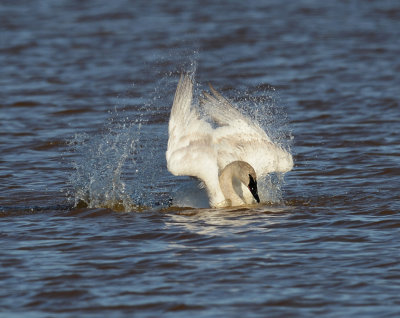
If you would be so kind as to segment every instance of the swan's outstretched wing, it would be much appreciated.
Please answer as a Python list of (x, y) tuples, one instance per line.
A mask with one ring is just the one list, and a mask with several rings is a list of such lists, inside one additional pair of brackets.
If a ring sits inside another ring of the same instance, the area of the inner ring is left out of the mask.
[(231, 105), (231, 103), (218, 92), (215, 90), (211, 84), (209, 84), (210, 89), (213, 95), (206, 92), (202, 92), (204, 97), (200, 99), (200, 103), (205, 111), (218, 125), (223, 126), (232, 126), (237, 128), (237, 129), (260, 138), (261, 136), (268, 141), (270, 141), (270, 138), (266, 134), (262, 128), (241, 113)]
[(236, 109), (219, 93), (210, 85), (210, 89), (213, 95), (207, 93), (203, 93), (204, 98), (200, 100), (205, 111), (219, 127), (213, 131), (213, 142), (217, 151), (218, 166), (221, 169), (232, 161), (241, 160), (249, 163), (255, 170), (258, 176), (262, 176), (272, 172), (286, 172), (292, 169), (293, 165), (292, 155), (278, 145), (273, 143), (264, 130), (257, 124), (242, 114)]
[(169, 171), (175, 175), (180, 175), (193, 176), (203, 180), (206, 184), (210, 185), (218, 181), (217, 151), (212, 145), (212, 136), (213, 130), (210, 124), (201, 119), (197, 111), (192, 105), (192, 96), (193, 84), (189, 75), (181, 75), (176, 91), (171, 112), (169, 124), (169, 133), (168, 148), (166, 153), (167, 165)]

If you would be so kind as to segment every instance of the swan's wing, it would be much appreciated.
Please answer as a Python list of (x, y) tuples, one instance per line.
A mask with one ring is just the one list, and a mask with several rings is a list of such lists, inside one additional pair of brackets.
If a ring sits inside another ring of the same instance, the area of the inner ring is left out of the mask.
[(263, 129), (257, 123), (253, 122), (236, 109), (219, 93), (210, 85), (210, 89), (213, 96), (207, 93), (203, 93), (204, 98), (200, 101), (205, 111), (220, 127), (215, 130), (213, 136), (213, 142), (217, 150), (218, 165), (221, 169), (232, 161), (241, 160), (249, 163), (255, 170), (258, 176), (262, 176), (272, 172), (286, 172), (292, 169), (293, 165), (292, 155), (278, 145), (274, 144)]
[(174, 98), (169, 121), (169, 136), (167, 154), (167, 160), (170, 155), (177, 150), (188, 146), (192, 142), (198, 139), (203, 139), (204, 135), (208, 135), (210, 132), (211, 126), (199, 117), (197, 110), (193, 107), (192, 107), (193, 83), (190, 75), (182, 74), (178, 83)]
[(200, 99), (200, 102), (204, 110), (210, 117), (216, 123), (221, 126), (233, 126), (246, 131), (248, 135), (249, 133), (254, 134), (254, 137), (258, 137), (262, 136), (265, 140), (271, 140), (260, 126), (256, 123), (252, 122), (249, 118), (245, 116), (235, 108), (232, 105), (229, 101), (213, 88), (212, 84), (208, 84), (213, 95), (208, 94), (207, 92), (203, 92), (203, 98)]
[(189, 75), (181, 75), (176, 91), (171, 112), (169, 123), (169, 133), (168, 148), (166, 153), (167, 165), (169, 171), (175, 175), (185, 175), (197, 177), (204, 181), (207, 181), (208, 172), (207, 168), (215, 170), (215, 176), (218, 176), (218, 171), (216, 155), (216, 150), (212, 146), (212, 136), (213, 130), (210, 124), (203, 120), (199, 115), (196, 109), (192, 105), (192, 96), (193, 84)]
[(256, 135), (252, 132), (248, 133), (239, 130), (231, 126), (217, 128), (214, 139), (217, 149), (218, 166), (223, 167), (234, 161), (239, 160), (247, 162), (255, 169), (257, 176), (260, 177), (272, 172), (286, 172), (292, 169), (293, 165), (293, 160), (291, 154), (286, 151), (278, 145), (274, 144), (268, 139)]
[(215, 130), (205, 120), (201, 118), (196, 110), (192, 105), (192, 95), (193, 83), (188, 75), (182, 75), (178, 84), (173, 103), (169, 125), (169, 133), (168, 148), (166, 153), (167, 167), (170, 172), (175, 175), (184, 175), (197, 177), (205, 183), (209, 196), (211, 206), (216, 206), (225, 200), (220, 188), (218, 179), (219, 169), (217, 162), (217, 148), (214, 147), (213, 140), (213, 134)]
[(195, 111), (191, 106), (193, 93), (193, 84), (191, 78), (187, 75), (182, 74), (178, 83), (174, 98), (173, 103), (171, 110), (169, 122), (169, 136), (170, 134), (169, 142), (177, 141), (181, 136), (185, 134), (185, 130), (188, 122), (197, 115)]

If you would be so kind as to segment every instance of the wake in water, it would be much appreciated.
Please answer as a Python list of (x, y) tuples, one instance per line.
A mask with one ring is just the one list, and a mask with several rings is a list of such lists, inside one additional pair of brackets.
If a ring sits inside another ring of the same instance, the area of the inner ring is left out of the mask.
[[(106, 123), (102, 132), (94, 135), (84, 134), (76, 135), (70, 142), (71, 150), (75, 155), (72, 163), (74, 170), (70, 177), (72, 192), (70, 196), (75, 206), (92, 208), (101, 207), (121, 211), (139, 210), (145, 208), (164, 208), (170, 205), (186, 207), (208, 207), (207, 194), (198, 182), (188, 177), (183, 177), (178, 180), (168, 173), (165, 158), (165, 154), (167, 143), (167, 124), (154, 119), (169, 113), (170, 109), (165, 100), (169, 98), (165, 94), (160, 94), (156, 100), (163, 106), (156, 105), (154, 101), (136, 110), (134, 115), (115, 111), (110, 113), (110, 120)], [(285, 114), (277, 106), (273, 89), (269, 88), (248, 93), (236, 92), (237, 100), (235, 105), (238, 110), (265, 130), (272, 141), (286, 151), (290, 151), (290, 145)], [(283, 174), (267, 174), (258, 180), (258, 191), (262, 202), (278, 203), (282, 201), (281, 187), (283, 183)], [(169, 85), (174, 83), (176, 79), (176, 74), (171, 74), (163, 79)], [(195, 84), (195, 88), (201, 89), (200, 85)], [(173, 96), (170, 92), (169, 99)]]

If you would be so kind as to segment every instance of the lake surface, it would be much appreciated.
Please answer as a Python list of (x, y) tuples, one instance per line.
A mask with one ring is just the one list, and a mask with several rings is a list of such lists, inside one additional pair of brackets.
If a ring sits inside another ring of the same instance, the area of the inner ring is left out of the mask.
[[(0, 9), (0, 317), (242, 317), (400, 317), (400, 92), (400, 3), (396, 1), (229, 1), (222, 3), (211, 1), (1, 1)], [(196, 92), (206, 89), (208, 82), (259, 121), (275, 141), (291, 150), (296, 167), (283, 178), (273, 175), (266, 179), (262, 195), (264, 203), (250, 208), (204, 209), (175, 207), (174, 199), (191, 180), (173, 176), (166, 169), (165, 154), (169, 113), (180, 71), (196, 70)]]

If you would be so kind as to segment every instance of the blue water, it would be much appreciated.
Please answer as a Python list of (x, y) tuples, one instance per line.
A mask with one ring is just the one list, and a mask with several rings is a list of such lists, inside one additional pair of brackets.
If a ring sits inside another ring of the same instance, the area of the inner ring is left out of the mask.
[[(400, 216), (400, 145), (399, 139), (400, 36), (400, 4), (395, 1), (296, 1), (240, 2), (130, 1), (116, 0), (111, 3), (92, 1), (3, 1), (0, 5), (0, 234), (0, 317), (13, 317), (241, 317), (398, 317), (400, 313)], [(165, 160), (169, 113), (180, 71), (196, 69), (196, 94), (207, 88), (208, 82), (263, 125), (274, 139), (288, 146), (294, 157), (296, 167), (282, 178), (270, 175), (264, 195), (270, 200), (253, 208), (213, 209), (178, 208), (170, 202), (190, 179), (169, 174)]]

